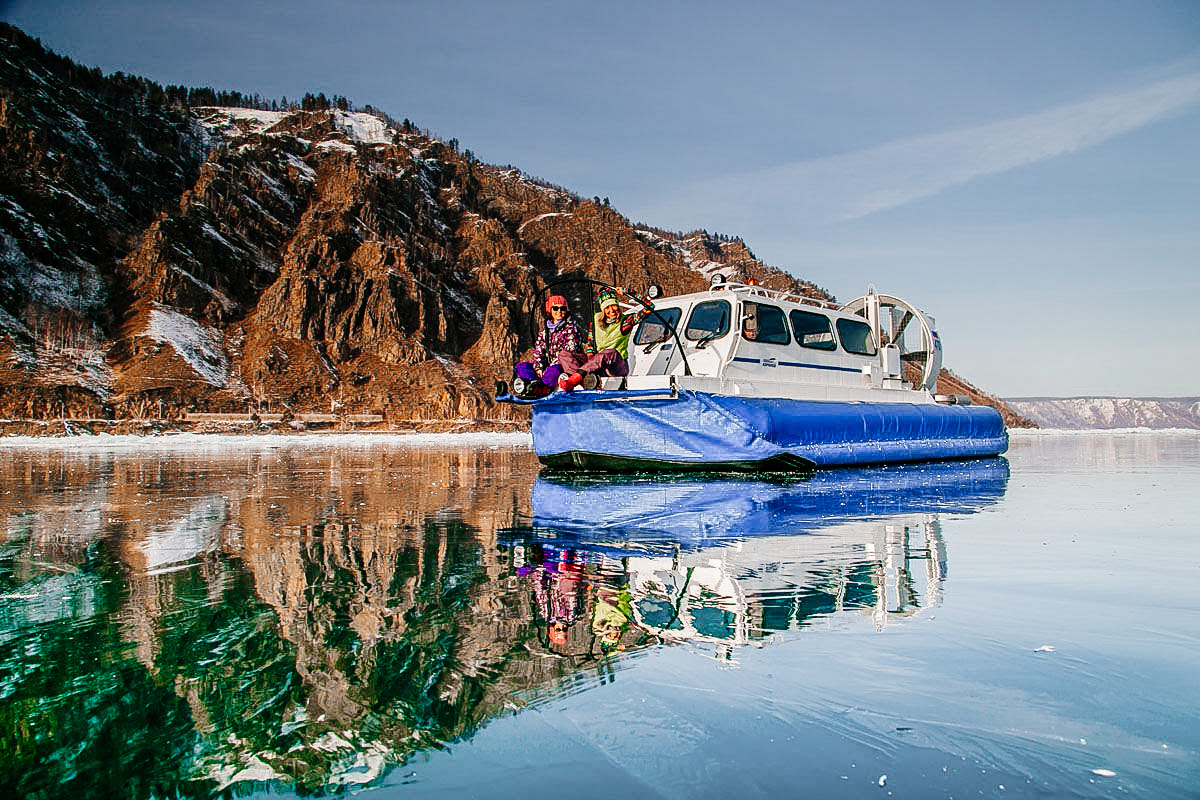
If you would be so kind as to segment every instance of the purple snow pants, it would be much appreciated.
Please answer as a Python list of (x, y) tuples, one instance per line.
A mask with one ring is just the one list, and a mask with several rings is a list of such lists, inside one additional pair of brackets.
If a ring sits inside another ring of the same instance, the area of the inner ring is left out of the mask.
[(606, 376), (622, 377), (628, 374), (628, 364), (615, 349), (605, 349), (590, 357), (579, 353), (563, 352), (559, 353), (559, 364), (564, 372), (574, 374), (582, 372), (594, 374), (601, 377)]
[(557, 364), (551, 364), (540, 377), (533, 366), (530, 362), (519, 362), (514, 369), (517, 376), (531, 382), (535, 382), (539, 381), (547, 387), (552, 389), (557, 387), (558, 379), (562, 373), (562, 368)]

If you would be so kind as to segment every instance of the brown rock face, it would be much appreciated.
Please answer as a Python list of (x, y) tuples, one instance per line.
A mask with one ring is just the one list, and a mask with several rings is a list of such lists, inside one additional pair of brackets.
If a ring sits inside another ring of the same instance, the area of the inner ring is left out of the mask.
[(0, 414), (18, 418), (180, 416), (187, 412), (381, 413), (389, 426), (462, 419), (498, 425), (524, 424), (529, 412), (492, 402), (494, 381), (509, 378), (513, 363), (532, 345), (528, 319), (538, 290), (565, 275), (605, 281), (641, 290), (653, 282), (670, 294), (700, 289), (718, 267), (732, 277), (815, 297), (828, 297), (820, 288), (763, 265), (738, 238), (637, 229), (606, 204), (588, 201), (510, 169), (484, 165), (449, 144), (373, 115), (332, 110), (278, 112), (228, 108), (187, 108), (179, 96), (140, 79), (102, 76), (51, 54), (10, 26), (0, 27), (0, 193), (10, 200), (0, 208)]

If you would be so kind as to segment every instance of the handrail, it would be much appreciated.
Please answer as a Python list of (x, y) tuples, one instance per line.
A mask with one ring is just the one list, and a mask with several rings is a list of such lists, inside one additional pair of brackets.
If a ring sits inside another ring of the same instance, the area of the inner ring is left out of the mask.
[(709, 293), (727, 289), (737, 294), (761, 296), (777, 300), (783, 300), (802, 305), (808, 305), (835, 310), (841, 310), (844, 306), (834, 301), (828, 301), (803, 295), (799, 295), (789, 291), (772, 289), (755, 284), (726, 282), (709, 286)]

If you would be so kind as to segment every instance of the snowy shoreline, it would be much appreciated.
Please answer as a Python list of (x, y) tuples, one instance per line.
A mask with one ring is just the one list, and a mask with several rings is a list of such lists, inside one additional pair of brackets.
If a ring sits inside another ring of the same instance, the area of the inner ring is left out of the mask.
[[(214, 450), (345, 447), (459, 448), (532, 448), (532, 438), (529, 432), (446, 432), (432, 433), (372, 432), (324, 432), (247, 434), (171, 432), (151, 435), (131, 434), (85, 434), (50, 436), (0, 435), (0, 449), (83, 449)], [(1171, 428), (1165, 429), (1125, 428), (1121, 429), (1010, 429), (1010, 438), (1017, 439), (1051, 436), (1146, 436), (1151, 435), (1200, 436), (1200, 429)]]
[(85, 434), (54, 436), (0, 436), (0, 449), (81, 449), (214, 450), (345, 447), (462, 448), (532, 448), (532, 436), (527, 432), (397, 433), (329, 432), (241, 434), (183, 432), (152, 435), (124, 434)]

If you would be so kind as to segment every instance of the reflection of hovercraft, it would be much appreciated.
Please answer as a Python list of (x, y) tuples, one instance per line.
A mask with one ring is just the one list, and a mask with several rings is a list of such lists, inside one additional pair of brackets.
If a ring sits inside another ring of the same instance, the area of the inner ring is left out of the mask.
[(533, 526), (504, 532), (517, 559), (539, 550), (569, 550), (604, 563), (606, 573), (619, 571), (630, 591), (633, 619), (640, 628), (664, 639), (714, 645), (725, 658), (733, 657), (729, 647), (757, 642), (781, 632), (799, 630), (836, 614), (868, 615), (879, 629), (940, 604), (947, 561), (939, 514), (971, 514), (1001, 499), (1010, 473), (1003, 458), (816, 472), (804, 480), (772, 482), (725, 476), (707, 481), (695, 476), (539, 477), (533, 490)]
[(689, 552), (677, 551), (674, 556), (630, 555), (623, 560), (628, 578), (634, 619), (642, 629), (666, 640), (704, 642), (725, 647), (754, 643), (783, 632), (800, 630), (835, 615), (869, 616), (878, 630), (941, 604), (946, 568), (945, 548), (937, 518), (926, 515), (902, 515), (887, 522), (852, 522), (842, 525), (835, 535), (760, 537), (732, 545), (704, 547)]
[(1010, 471), (1004, 458), (817, 471), (804, 480), (773, 482), (725, 478), (710, 480), (693, 477), (562, 478), (540, 475), (533, 488), (534, 529), (598, 544), (628, 541), (662, 541), (693, 548), (734, 538), (811, 532), (843, 522), (917, 513), (972, 513), (1002, 498)]

